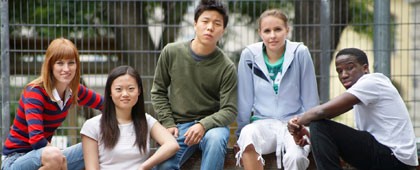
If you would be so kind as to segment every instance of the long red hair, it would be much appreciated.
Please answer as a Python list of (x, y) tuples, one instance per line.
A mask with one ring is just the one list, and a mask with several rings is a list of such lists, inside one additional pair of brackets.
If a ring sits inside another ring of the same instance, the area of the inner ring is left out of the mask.
[(54, 76), (52, 72), (53, 66), (58, 60), (67, 59), (75, 59), (76, 64), (76, 68), (75, 75), (73, 79), (69, 85), (69, 87), (72, 91), (72, 103), (77, 104), (78, 95), (78, 90), (80, 79), (80, 62), (79, 55), (78, 51), (76, 47), (70, 40), (63, 38), (57, 38), (52, 41), (48, 47), (45, 56), (45, 60), (42, 66), (41, 72), (41, 76), (31, 82), (30, 84), (39, 86), (43, 87), (46, 91), (49, 97), (54, 100), (58, 100), (53, 97), (52, 92), (55, 87), (55, 82), (57, 81)]

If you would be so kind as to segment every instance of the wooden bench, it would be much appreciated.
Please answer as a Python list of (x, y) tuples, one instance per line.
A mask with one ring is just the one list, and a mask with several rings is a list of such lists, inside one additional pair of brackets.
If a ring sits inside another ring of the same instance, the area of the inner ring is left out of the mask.
[[(228, 148), (227, 153), (225, 158), (224, 169), (225, 170), (241, 170), (244, 168), (236, 166), (236, 160), (233, 148)], [(201, 161), (201, 152), (195, 152), (191, 157), (181, 168), (181, 169), (192, 170), (198, 170), (200, 169)], [(277, 170), (277, 166), (276, 157), (275, 153), (270, 153), (272, 154), (263, 155), (264, 161), (265, 159), (265, 164), (264, 169), (267, 170)], [(316, 167), (315, 162), (312, 156), (312, 154), (309, 155), (310, 164), (307, 170), (316, 170)], [(355, 170), (351, 166), (343, 162), (343, 169), (346, 170)]]
[[(181, 168), (183, 170), (200, 170), (201, 162), (201, 151), (197, 151), (187, 160)], [(228, 147), (226, 157), (225, 155), (224, 170), (243, 170), (243, 167), (240, 167), (236, 166), (236, 160), (234, 150), (232, 147)], [(265, 162), (264, 170), (277, 170), (277, 159), (275, 153), (270, 153), (272, 154), (263, 155)], [(310, 161), (309, 168), (308, 166), (307, 170), (316, 170), (316, 165), (313, 157), (311, 153), (310, 153), (308, 157)], [(343, 170), (356, 170), (356, 168), (355, 168), (343, 161), (341, 161), (341, 163)], [(152, 154), (156, 149), (156, 147), (152, 147), (151, 150)], [(416, 170), (420, 170), (420, 166), (416, 166)], [(420, 161), (420, 156), (419, 158), (419, 163)]]

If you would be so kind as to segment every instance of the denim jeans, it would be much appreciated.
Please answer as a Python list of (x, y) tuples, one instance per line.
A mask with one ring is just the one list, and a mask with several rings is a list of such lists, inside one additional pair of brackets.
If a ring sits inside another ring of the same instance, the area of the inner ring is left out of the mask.
[(371, 170), (375, 169), (380, 170), (387, 170), (385, 169), (395, 170), (410, 169), (411, 167), (404, 164), (396, 158), (390, 148), (380, 143), (369, 133), (365, 131), (360, 131), (339, 123), (329, 120), (318, 120), (310, 123), (310, 137), (312, 149), (312, 153), (316, 163), (317, 169), (329, 170), (332, 169), (342, 169), (340, 165), (340, 157), (348, 163), (358, 169), (367, 169)]
[(189, 123), (178, 124), (177, 127), (179, 132), (178, 136), (177, 141), (180, 147), (180, 149), (175, 155), (159, 165), (157, 167), (158, 170), (176, 170), (180, 169), (181, 165), (187, 161), (193, 154), (199, 148), (202, 152), (201, 170), (222, 170), (224, 165), (224, 161), (226, 153), (227, 144), (229, 136), (229, 127), (218, 127), (210, 129), (206, 132), (200, 143), (192, 146), (189, 146), (184, 143), (185, 138), (184, 135), (188, 129), (197, 122), (187, 122)]
[[(29, 151), (31, 152), (25, 153), (13, 153), (9, 155), (2, 161), (1, 170), (34, 170), (39, 169), (40, 166), (41, 168), (41, 158), (42, 152), (44, 148), (40, 148), (40, 149)], [(82, 146), (81, 142), (77, 144), (63, 150), (63, 153), (67, 160), (67, 168), (70, 170), (79, 170), (84, 168), (84, 163)]]

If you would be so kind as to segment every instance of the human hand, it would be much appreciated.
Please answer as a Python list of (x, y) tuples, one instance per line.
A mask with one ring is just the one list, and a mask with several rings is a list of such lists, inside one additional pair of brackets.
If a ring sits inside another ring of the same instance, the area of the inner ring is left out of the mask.
[[(236, 142), (233, 147), (234, 153), (235, 156), (240, 150), (240, 148), (238, 144)], [(240, 159), (240, 164), (243, 165), (242, 159)]]
[(303, 137), (305, 136), (309, 137), (310, 135), (307, 129), (305, 128), (301, 125), (297, 124), (297, 122), (298, 118), (292, 118), (288, 123), (287, 127), (289, 132), (293, 137), (294, 140), (296, 144), (302, 147), (308, 144), (309, 144), (308, 139)]
[(293, 136), (297, 134), (302, 128), (302, 126), (298, 124), (297, 123), (298, 118), (296, 117), (294, 118), (293, 118), (290, 120), (289, 121), (287, 125), (287, 126), (289, 133)]
[(236, 155), (236, 153), (240, 151), (240, 148), (238, 144), (236, 142), (233, 147), (234, 151), (234, 155)]
[(184, 135), (185, 137), (185, 141), (183, 142), (189, 146), (193, 146), (191, 145), (198, 144), (201, 140), (204, 135), (205, 131), (205, 130), (202, 124), (200, 123), (196, 123), (196, 124), (190, 127)]
[(176, 127), (171, 127), (166, 129), (176, 138), (178, 138), (178, 128)]
[(296, 144), (302, 147), (306, 145), (310, 144), (309, 141), (310, 134), (309, 133), (307, 129), (306, 128), (302, 128), (302, 130), (295, 135), (293, 135), (293, 138)]

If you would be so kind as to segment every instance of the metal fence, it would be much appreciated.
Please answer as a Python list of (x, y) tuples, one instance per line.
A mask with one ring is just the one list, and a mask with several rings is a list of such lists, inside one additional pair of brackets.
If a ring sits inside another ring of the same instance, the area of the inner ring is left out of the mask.
[[(50, 41), (58, 37), (65, 37), (72, 40), (78, 48), (81, 55), (83, 83), (102, 94), (108, 72), (116, 66), (125, 64), (133, 66), (140, 72), (143, 79), (147, 112), (154, 115), (150, 100), (150, 93), (155, 66), (161, 49), (169, 42), (190, 40), (194, 37), (193, 22), (194, 7), (199, 3), (193, 0), (65, 0), (61, 1), (49, 0), (6, 0), (1, 2), (1, 35), (0, 39), (1, 49), (1, 75), (0, 88), (2, 142), (4, 141), (17, 108), (17, 103), (23, 86), (39, 75), (45, 51)], [(236, 63), (242, 49), (247, 45), (260, 40), (256, 31), (256, 18), (267, 8), (279, 8), (288, 14), (292, 30), (289, 36), (291, 40), (304, 42), (309, 48), (315, 64), (321, 101), (324, 102), (344, 91), (337, 79), (333, 59), (334, 54), (337, 50), (347, 47), (357, 47), (366, 51), (370, 57), (371, 70), (383, 72), (390, 76), (399, 90), (409, 110), (417, 136), (420, 136), (420, 118), (416, 113), (420, 112), (420, 71), (416, 68), (420, 67), (420, 28), (420, 4), (418, 0), (342, 0), (338, 1), (320, 0), (277, 0), (273, 1), (261, 0), (225, 0), (229, 8), (230, 17), (226, 32), (219, 45)], [(57, 131), (55, 140), (64, 146), (80, 142), (79, 130), (85, 120), (98, 113), (89, 109), (77, 108), (72, 110), (62, 127)], [(345, 114), (336, 120), (352, 125), (351, 114)], [(232, 124), (232, 132), (236, 125)], [(236, 139), (232, 138), (231, 144)]]

